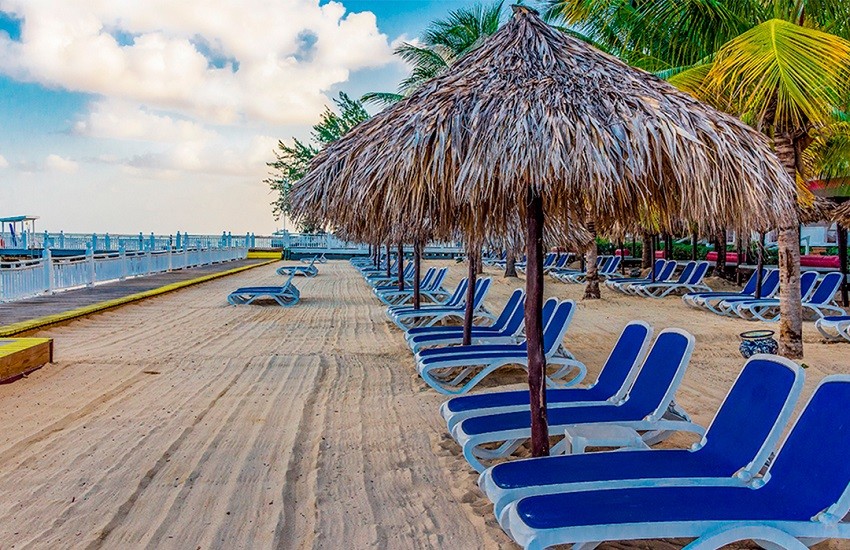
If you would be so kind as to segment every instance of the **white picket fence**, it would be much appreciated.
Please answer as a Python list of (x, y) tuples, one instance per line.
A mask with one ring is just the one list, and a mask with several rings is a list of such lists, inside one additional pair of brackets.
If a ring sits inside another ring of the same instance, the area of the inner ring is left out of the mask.
[(223, 248), (188, 248), (157, 251), (128, 251), (100, 254), (87, 253), (81, 256), (53, 258), (48, 249), (43, 258), (16, 261), (0, 262), (0, 303), (58, 291), (94, 285), (98, 283), (120, 280), (130, 277), (138, 277), (175, 270), (243, 259), (247, 257), (248, 248), (243, 246)]

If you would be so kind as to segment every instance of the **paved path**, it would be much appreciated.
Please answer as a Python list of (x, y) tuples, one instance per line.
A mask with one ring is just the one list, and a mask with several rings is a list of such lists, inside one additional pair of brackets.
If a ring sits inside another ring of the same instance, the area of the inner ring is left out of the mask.
[(249, 259), (210, 265), (158, 274), (145, 277), (140, 277), (98, 285), (94, 287), (60, 292), (52, 295), (44, 295), (12, 302), (0, 303), (0, 327), (60, 313), (106, 301), (120, 298), (130, 295), (155, 289), (163, 286), (234, 269), (240, 267), (269, 261), (262, 259)]

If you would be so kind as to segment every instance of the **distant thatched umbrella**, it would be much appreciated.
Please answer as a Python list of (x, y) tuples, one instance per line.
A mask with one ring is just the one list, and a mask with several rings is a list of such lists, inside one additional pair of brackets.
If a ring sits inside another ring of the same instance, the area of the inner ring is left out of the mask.
[[(548, 451), (543, 377), (545, 366), (542, 337), (542, 243), (544, 214), (553, 220), (571, 213), (580, 220), (590, 208), (598, 225), (634, 221), (643, 208), (657, 212), (662, 227), (684, 218), (708, 230), (727, 226), (751, 229), (794, 226), (794, 185), (772, 153), (764, 136), (734, 118), (714, 110), (650, 74), (635, 69), (546, 25), (533, 10), (515, 5), (513, 19), (478, 48), (405, 99), (358, 126), (315, 157), (305, 178), (293, 190), (296, 205), (318, 200), (326, 212), (345, 218), (366, 218), (369, 223), (395, 223), (430, 217), (437, 231), (459, 229), (475, 241), (506, 230), (517, 209), (526, 226), (527, 260), (526, 327), (531, 397), (533, 455)], [(385, 221), (359, 207), (377, 195), (387, 207), (380, 212), (399, 212)]]

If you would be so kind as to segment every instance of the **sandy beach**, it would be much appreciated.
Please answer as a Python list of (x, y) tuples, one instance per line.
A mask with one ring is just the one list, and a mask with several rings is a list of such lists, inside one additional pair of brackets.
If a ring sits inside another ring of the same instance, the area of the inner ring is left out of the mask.
[[(5, 428), (0, 439), (0, 539), (5, 548), (515, 548), (494, 521), (491, 504), (476, 490), (476, 476), (447, 435), (437, 409), (444, 399), (418, 379), (401, 333), (385, 319), (384, 310), (348, 262), (322, 264), (318, 278), (297, 280), (303, 300), (296, 308), (227, 306), (225, 295), (237, 286), (280, 283), (273, 264), (79, 320), (37, 333), (54, 338), (57, 362), (0, 388), (0, 421)], [(565, 343), (588, 367), (588, 380), (593, 380), (622, 327), (633, 318), (649, 321), (655, 328), (681, 327), (696, 335), (696, 350), (676, 400), (700, 423), (707, 424), (744, 363), (737, 350), (739, 332), (764, 326), (687, 309), (679, 299), (650, 300), (604, 292), (602, 301), (581, 302), (582, 286), (546, 282), (546, 295), (580, 300)], [(850, 345), (822, 343), (811, 322), (805, 324), (806, 399), (823, 375), (848, 371)], [(525, 283), (488, 268), (495, 284), (486, 302), (497, 310), (513, 289)], [(524, 372), (518, 369), (501, 374), (485, 386), (523, 383)], [(603, 546), (607, 548), (676, 548), (678, 540)], [(451, 287), (465, 274), (465, 264), (453, 265), (448, 283)], [(664, 445), (686, 446), (693, 438), (674, 437)], [(831, 542), (817, 547), (850, 549), (850, 544)]]

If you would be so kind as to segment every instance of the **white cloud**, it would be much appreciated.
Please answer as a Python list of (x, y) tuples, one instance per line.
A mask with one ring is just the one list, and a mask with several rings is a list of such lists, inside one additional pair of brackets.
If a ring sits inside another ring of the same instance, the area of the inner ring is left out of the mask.
[(108, 99), (92, 103), (86, 116), (74, 123), (73, 130), (76, 134), (105, 139), (136, 140), (159, 142), (172, 142), (201, 141), (211, 139), (215, 134), (195, 122), (152, 112), (138, 105), (118, 100)]
[(2, 155), (0, 155), (0, 169), (9, 167), (9, 163), (6, 158)]
[(45, 167), (50, 170), (69, 174), (77, 171), (79, 167), (78, 163), (72, 160), (60, 156), (56, 154), (49, 154), (45, 160)]
[(117, 2), (82, 0), (0, 0), (0, 10), (12, 12), (24, 20), (20, 43), (0, 34), (0, 72), (18, 78), (143, 104), (156, 109), (186, 113), (219, 123), (232, 123), (246, 119), (285, 124), (310, 123), (328, 101), (324, 95), (332, 86), (346, 81), (353, 70), (385, 66), (393, 60), (387, 37), (379, 32), (373, 13), (346, 14), (343, 5), (333, 1), (320, 6), (318, 0), (147, 0), (143, 2)]

